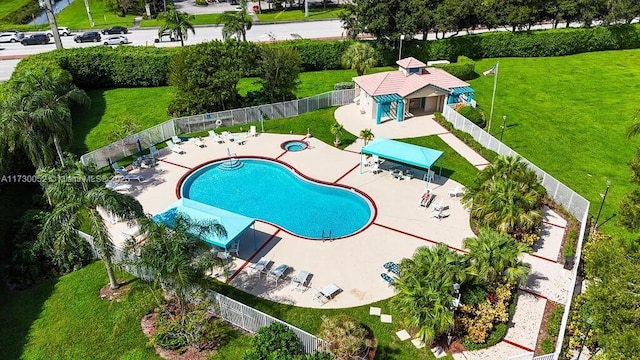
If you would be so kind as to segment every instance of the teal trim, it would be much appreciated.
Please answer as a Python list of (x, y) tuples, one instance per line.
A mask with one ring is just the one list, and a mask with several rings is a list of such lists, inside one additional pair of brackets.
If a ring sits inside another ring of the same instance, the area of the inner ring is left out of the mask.
[(376, 124), (381, 124), (381, 120), (382, 114), (381, 104), (380, 103), (376, 103)]
[(397, 111), (396, 116), (397, 122), (401, 122), (403, 121), (404, 109), (404, 101), (398, 101), (397, 104)]
[(378, 103), (393, 103), (391, 102), (402, 100), (403, 98), (397, 94), (388, 94), (384, 95), (378, 95), (373, 97), (377, 104)]

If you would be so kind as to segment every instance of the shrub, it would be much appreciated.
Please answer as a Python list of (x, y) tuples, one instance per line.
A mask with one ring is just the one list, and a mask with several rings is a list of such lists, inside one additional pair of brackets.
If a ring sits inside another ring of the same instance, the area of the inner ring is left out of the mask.
[(326, 341), (326, 349), (338, 359), (353, 359), (364, 355), (368, 347), (373, 345), (370, 332), (359, 322), (355, 319), (345, 315), (330, 317), (323, 317), (319, 337)]
[(465, 56), (458, 56), (456, 63), (446, 64), (442, 64), (434, 65), (434, 67), (441, 68), (457, 78), (464, 80), (468, 80), (472, 79), (476, 76), (475, 69), (475, 62), (471, 59)]
[[(494, 328), (494, 325), (507, 323), (511, 315), (507, 306), (513, 298), (511, 288), (507, 285), (500, 285), (496, 290), (495, 295), (476, 305), (465, 304), (460, 308), (462, 315), (460, 320), (466, 333), (465, 339), (476, 344), (481, 344), (486, 343), (488, 347), (488, 341), (498, 337), (489, 332)], [(502, 334), (497, 343), (505, 334)]]
[(300, 54), (302, 71), (312, 71), (336, 69), (342, 69), (341, 59), (343, 54), (354, 41), (344, 41), (340, 40), (334, 41), (326, 41), (302, 39), (303, 40), (291, 40), (269, 44), (263, 46), (290, 46)]
[(498, 154), (493, 151), (486, 148), (480, 144), (469, 134), (463, 131), (455, 129), (451, 123), (440, 113), (436, 112), (434, 116), (437, 122), (444, 127), (450, 132), (454, 134), (455, 136), (473, 149), (490, 162), (492, 162), (497, 158)]
[(208, 5), (206, 1), (207, 0), (195, 0), (195, 4), (197, 5), (204, 6)]
[(258, 329), (252, 342), (254, 349), (247, 352), (244, 356), (244, 360), (249, 360), (258, 359), (263, 360), (269, 358), (277, 358), (281, 356), (292, 355), (296, 355), (301, 353), (299, 340), (295, 333), (287, 326), (279, 322), (275, 322), (268, 326)]
[(554, 338), (544, 338), (541, 343), (541, 348), (544, 353), (547, 354), (553, 353), (555, 350), (555, 342)]
[(578, 237), (578, 233), (576, 229), (571, 229), (568, 233), (565, 242), (563, 250), (563, 255), (566, 257), (572, 257), (575, 255), (576, 247), (576, 242)]
[(556, 306), (553, 310), (550, 316), (547, 327), (547, 333), (551, 336), (558, 336), (560, 329), (561, 324), (564, 311), (564, 306)]
[(353, 89), (355, 88), (355, 83), (351, 81), (352, 82), (341, 82), (334, 84), (334, 90)]
[(471, 288), (464, 292), (461, 301), (463, 304), (472, 305), (476, 305), (486, 300), (487, 298), (487, 293), (484, 288), (478, 286)]
[(463, 106), (458, 111), (461, 115), (465, 117), (481, 128), (484, 128), (486, 124), (484, 112), (481, 109), (470, 106)]

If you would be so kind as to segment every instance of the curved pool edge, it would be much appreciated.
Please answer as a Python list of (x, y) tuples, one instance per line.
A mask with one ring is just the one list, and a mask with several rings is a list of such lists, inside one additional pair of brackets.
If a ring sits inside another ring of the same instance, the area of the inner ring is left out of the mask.
[(274, 162), (286, 167), (291, 170), (297, 175), (309, 181), (314, 182), (328, 186), (332, 186), (354, 191), (365, 198), (370, 204), (372, 208), (372, 214), (367, 224), (357, 231), (346, 236), (338, 237), (326, 240), (301, 236), (293, 233), (273, 223), (259, 219), (254, 219), (258, 222), (264, 223), (273, 226), (286, 233), (301, 239), (316, 241), (330, 241), (343, 239), (351, 237), (361, 233), (370, 227), (374, 223), (378, 213), (378, 209), (374, 200), (367, 194), (357, 188), (341, 184), (334, 183), (321, 180), (310, 177), (304, 174), (291, 165), (283, 161), (277, 159), (261, 156), (245, 155), (247, 156), (229, 157), (224, 157), (210, 160), (193, 167), (180, 177), (176, 185), (175, 193), (177, 199), (182, 199), (181, 190), (182, 184), (190, 175), (206, 166), (233, 158), (240, 159), (253, 159), (264, 160)]

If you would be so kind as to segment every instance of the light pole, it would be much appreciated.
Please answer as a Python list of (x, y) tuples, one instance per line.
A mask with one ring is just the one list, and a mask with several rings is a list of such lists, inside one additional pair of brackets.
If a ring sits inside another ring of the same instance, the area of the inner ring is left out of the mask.
[(402, 43), (405, 37), (405, 35), (400, 35), (400, 39), (399, 54), (398, 60), (400, 60), (402, 57)]
[(580, 350), (576, 359), (577, 360), (579, 360), (582, 352), (585, 345), (585, 343), (591, 329), (591, 326), (593, 322), (593, 319), (590, 317), (586, 319), (587, 325), (587, 329), (586, 333), (583, 338), (581, 344)]
[(599, 218), (605, 202), (611, 182), (612, 181), (608, 180), (606, 182), (606, 189), (604, 194), (600, 194), (602, 198), (602, 199), (596, 219), (594, 225), (594, 231), (597, 231)]
[(457, 309), (460, 305), (460, 299), (461, 295), (460, 290), (460, 284), (456, 283), (455, 282), (453, 286), (454, 290), (454, 297), (452, 301), (452, 305), (453, 317), (454, 325), (449, 329), (447, 337), (447, 345), (450, 345), (453, 338), (452, 331), (455, 327), (455, 314)]
[(503, 121), (501, 127), (500, 125), (501, 133), (500, 138), (500, 142), (502, 142), (505, 126), (507, 116), (505, 115), (503, 115)]
[(57, 49), (61, 49), (63, 48), (58, 30), (57, 23), (55, 17), (53, 6), (50, 0), (39, 0), (40, 7), (44, 9), (48, 19), (51, 28), (51, 32)]

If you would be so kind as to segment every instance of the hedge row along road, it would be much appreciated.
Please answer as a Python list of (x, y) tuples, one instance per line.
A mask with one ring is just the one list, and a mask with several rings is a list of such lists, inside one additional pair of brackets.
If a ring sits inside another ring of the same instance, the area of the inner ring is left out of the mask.
[[(292, 34), (296, 34), (308, 39), (341, 38), (344, 32), (341, 21), (337, 20), (328, 20), (324, 21), (299, 22), (272, 24), (254, 24), (253, 28), (247, 32), (247, 40), (256, 42), (269, 41), (271, 36), (278, 40), (286, 40), (293, 39)], [(24, 46), (18, 43), (12, 43), (0, 44), (0, 60), (17, 59), (30, 55), (55, 50), (55, 45), (52, 39), (48, 45), (34, 45)], [(157, 29), (134, 29), (125, 35), (129, 41), (129, 45), (140, 46), (156, 46), (160, 47), (175, 46), (180, 46), (180, 42), (162, 42), (154, 45), (153, 38), (157, 33)], [(200, 43), (222, 38), (222, 26), (196, 27), (195, 35), (190, 32), (185, 45)], [(0, 61), (0, 81), (6, 81), (10, 76), (18, 61)], [(64, 48), (96, 46), (105, 46), (100, 43), (84, 43), (78, 44), (73, 41), (73, 36), (80, 32), (75, 32), (72, 36), (62, 37), (62, 43)], [(533, 27), (534, 30), (551, 28), (551, 24), (544, 24)], [(430, 33), (427, 39), (431, 40), (435, 39), (435, 35)], [(469, 33), (480, 33), (488, 30), (476, 30)], [(490, 31), (504, 31), (504, 29), (494, 29)], [(457, 35), (464, 35), (468, 32), (461, 32)], [(572, 26), (579, 26), (579, 24), (572, 24)], [(94, 29), (98, 32), (102, 29)], [(415, 38), (421, 38), (420, 34)], [(453, 36), (453, 33), (446, 36)]]

